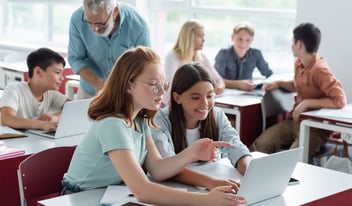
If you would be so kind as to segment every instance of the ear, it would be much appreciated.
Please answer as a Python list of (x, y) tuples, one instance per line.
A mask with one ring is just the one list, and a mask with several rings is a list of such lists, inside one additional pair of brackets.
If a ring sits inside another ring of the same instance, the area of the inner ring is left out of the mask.
[(33, 76), (40, 76), (42, 74), (43, 70), (38, 66), (36, 66), (35, 68), (34, 66), (33, 72)]
[(177, 104), (181, 104), (182, 103), (181, 100), (181, 96), (175, 92), (173, 92), (172, 95), (172, 97)]
[(128, 82), (127, 89), (127, 93), (131, 94), (132, 92), (132, 87), (131, 82)]

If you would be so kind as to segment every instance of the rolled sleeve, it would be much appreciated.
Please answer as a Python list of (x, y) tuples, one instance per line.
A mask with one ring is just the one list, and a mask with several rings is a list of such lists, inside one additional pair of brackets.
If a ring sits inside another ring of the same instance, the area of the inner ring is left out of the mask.
[(163, 158), (176, 155), (175, 154), (175, 152), (173, 142), (171, 136), (171, 126), (170, 122), (168, 118), (168, 112), (167, 108), (163, 108), (158, 112), (154, 119), (155, 122), (158, 126), (158, 128), (152, 128), (151, 131), (153, 139), (157, 147), (160, 154)]
[(215, 107), (214, 107), (218, 124), (219, 130), (219, 140), (228, 142), (232, 145), (229, 147), (222, 147), (221, 150), (222, 154), (229, 158), (229, 159), (234, 167), (237, 165), (238, 160), (242, 157), (246, 155), (251, 155), (246, 145), (243, 144), (240, 139), (238, 132), (233, 128), (224, 112), (219, 108)]

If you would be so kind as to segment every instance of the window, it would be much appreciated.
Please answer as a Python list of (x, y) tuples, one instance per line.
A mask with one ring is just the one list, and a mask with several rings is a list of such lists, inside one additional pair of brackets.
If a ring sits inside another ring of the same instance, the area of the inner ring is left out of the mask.
[(292, 30), (295, 25), (295, 16), (296, 0), (266, 1), (256, 1), (240, 0), (236, 1), (220, 0), (157, 0), (149, 0), (149, 22), (151, 29), (153, 47), (160, 52), (162, 57), (173, 47), (182, 24), (188, 19), (192, 18), (200, 20), (205, 26), (205, 37), (206, 41), (203, 50), (211, 60), (214, 60), (216, 54), (220, 49), (231, 45), (231, 36), (233, 28), (239, 21), (249, 21), (255, 25), (255, 34), (252, 46), (261, 50), (270, 67), (277, 73), (284, 72), (292, 72), (293, 59), (291, 49)]
[[(252, 46), (261, 50), (270, 67), (277, 73), (282, 72), (292, 72), (293, 59), (290, 47), (292, 36), (292, 30), (295, 25), (295, 18), (296, 0), (264, 0), (260, 1), (238, 0), (234, 1), (222, 0), (125, 0), (121, 2), (132, 3), (146, 19), (150, 27), (153, 48), (163, 57), (173, 47), (182, 24), (188, 19), (192, 18), (199, 19), (205, 26), (206, 39), (204, 51), (212, 61), (218, 50), (231, 44), (230, 36), (233, 28), (239, 21), (249, 21), (254, 24), (256, 32)], [(4, 45), (18, 49), (28, 47), (26, 51), (36, 48), (40, 45), (61, 48), (63, 52), (67, 51), (69, 23), (72, 12), (82, 5), (82, 0), (0, 0), (0, 21), (2, 25), (0, 29), (0, 50), (4, 51)]]

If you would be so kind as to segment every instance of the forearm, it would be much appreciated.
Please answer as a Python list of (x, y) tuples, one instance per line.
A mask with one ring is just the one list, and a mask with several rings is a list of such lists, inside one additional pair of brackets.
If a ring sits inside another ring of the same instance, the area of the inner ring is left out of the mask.
[(80, 77), (84, 79), (92, 85), (93, 85), (93, 86), (98, 84), (102, 82), (103, 80), (98, 77), (98, 76), (93, 73), (89, 67), (85, 67), (81, 69), (79, 73)]
[(3, 126), (7, 126), (16, 129), (40, 129), (44, 130), (44, 127), (42, 126), (44, 122), (45, 121), (36, 120), (32, 119), (28, 119), (17, 117), (2, 117), (2, 124)]
[(242, 175), (245, 174), (246, 171), (249, 165), (252, 158), (251, 156), (247, 155), (246, 155), (242, 157), (237, 161), (237, 169)]
[(329, 98), (324, 98), (320, 99), (308, 99), (304, 100), (304, 104), (306, 105), (306, 111), (309, 110), (324, 108), (337, 108)]
[(224, 81), (226, 88), (239, 89), (240, 87), (241, 82), (237, 80), (230, 80), (224, 79)]
[(174, 180), (181, 183), (196, 186), (204, 187), (210, 190), (211, 189), (214, 187), (212, 183), (216, 180), (213, 178), (202, 174), (192, 170), (188, 168), (184, 168), (182, 171), (175, 176), (174, 176), (173, 180)]
[(150, 172), (155, 180), (158, 181), (162, 181), (171, 177), (173, 177), (179, 173), (189, 164), (195, 160), (191, 159), (187, 149), (186, 149), (179, 153), (179, 154), (161, 159), (155, 163), (151, 169), (150, 167)]
[(282, 88), (291, 92), (296, 92), (296, 89), (294, 85), (293, 81), (277, 81), (277, 83), (278, 87)]
[(149, 184), (144, 187), (143, 185), (143, 192), (139, 194), (135, 195), (138, 201), (155, 205), (173, 205), (177, 206), (182, 205), (206, 205), (206, 201), (205, 203), (204, 201), (206, 194), (207, 193), (193, 193), (175, 189), (154, 183)]

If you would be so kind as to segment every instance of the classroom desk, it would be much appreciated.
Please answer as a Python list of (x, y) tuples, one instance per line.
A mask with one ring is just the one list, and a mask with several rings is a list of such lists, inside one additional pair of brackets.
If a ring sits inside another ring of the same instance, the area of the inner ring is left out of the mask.
[[(334, 116), (329, 116), (323, 115), (321, 114), (321, 110), (315, 110), (313, 111), (305, 112), (300, 115), (300, 119), (302, 120), (300, 124), (299, 145), (303, 147), (304, 148), (303, 152), (302, 159), (301, 161), (306, 162), (308, 162), (309, 134), (310, 128), (317, 128), (346, 133), (352, 133), (352, 115), (351, 118), (347, 118)], [(352, 104), (349, 104), (349, 106), (352, 106)]]
[(85, 135), (79, 135), (72, 137), (68, 137), (57, 139), (52, 139), (31, 134), (27, 133), (28, 137), (9, 139), (3, 140), (7, 145), (12, 147), (21, 148), (25, 150), (25, 155), (21, 156), (0, 160), (0, 205), (4, 205), (15, 206), (20, 205), (20, 198), (18, 182), (17, 176), (17, 172), (18, 166), (20, 162), (32, 154), (49, 148), (60, 146), (68, 146), (77, 145), (83, 137)]
[[(256, 206), (295, 206), (303, 204), (351, 188), (352, 182), (352, 175), (347, 174), (315, 166), (300, 162), (298, 162), (294, 171), (292, 177), (299, 179), (300, 183), (296, 185), (288, 185), (283, 195), (264, 201), (254, 204)], [(99, 205), (101, 199), (105, 191), (105, 187), (104, 188), (96, 189), (58, 197), (52, 198), (45, 200), (39, 201), (39, 205), (52, 206), (62, 205), (69, 206), (79, 206), (77, 205), (94, 206)], [(231, 178), (237, 180), (241, 179), (241, 175), (232, 167), (227, 159), (214, 163), (210, 163), (200, 166), (192, 166), (191, 168), (208, 175), (218, 178)], [(179, 183), (175, 183), (177, 188), (186, 188), (189, 191), (195, 191), (204, 192), (204, 189), (185, 185), (181, 187)], [(173, 183), (166, 185), (175, 186)]]
[(236, 121), (236, 125), (235, 127), (239, 134), (242, 142), (249, 147), (256, 138), (261, 134), (262, 130), (262, 123), (261, 102), (262, 96), (248, 95), (245, 94), (246, 92), (233, 89), (225, 89), (224, 94), (215, 97), (215, 105), (220, 108), (227, 114), (235, 115)]

